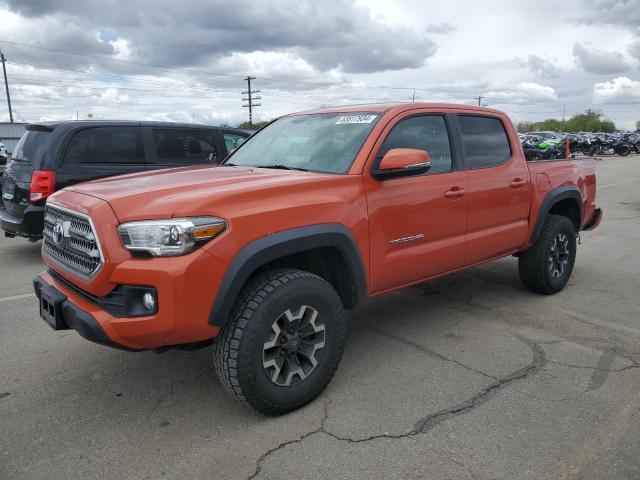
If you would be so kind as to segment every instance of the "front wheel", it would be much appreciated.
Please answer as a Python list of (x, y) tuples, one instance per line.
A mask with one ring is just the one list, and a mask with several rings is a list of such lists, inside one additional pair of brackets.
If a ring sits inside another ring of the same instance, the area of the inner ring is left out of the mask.
[(275, 269), (257, 275), (245, 288), (238, 299), (230, 320), (214, 343), (214, 361), (217, 375), (228, 392), (242, 403), (266, 414), (280, 415), (304, 406), (321, 393), (330, 381), (341, 359), (345, 341), (346, 321), (341, 299), (331, 285), (320, 277), (305, 271), (289, 269)]
[(562, 290), (568, 282), (574, 266), (576, 255), (576, 233), (574, 225), (567, 217), (556, 215), (549, 215), (539, 237), (530, 249), (519, 256), (519, 275), (525, 287), (534, 292), (546, 294), (554, 294)]

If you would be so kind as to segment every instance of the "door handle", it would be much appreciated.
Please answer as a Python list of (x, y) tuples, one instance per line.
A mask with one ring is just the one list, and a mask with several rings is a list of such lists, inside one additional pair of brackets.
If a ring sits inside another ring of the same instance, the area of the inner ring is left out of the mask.
[(525, 185), (526, 183), (526, 181), (522, 179), (518, 178), (515, 179), (509, 183), (509, 186), (512, 188), (519, 188)]
[(466, 192), (467, 191), (459, 187), (454, 187), (449, 190), (445, 192), (444, 193), (444, 197), (452, 199), (459, 198), (465, 195)]

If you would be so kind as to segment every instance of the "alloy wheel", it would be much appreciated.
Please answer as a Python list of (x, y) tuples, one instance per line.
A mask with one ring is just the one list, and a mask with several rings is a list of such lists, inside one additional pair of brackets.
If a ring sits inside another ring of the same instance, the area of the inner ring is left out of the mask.
[(548, 266), (549, 272), (553, 278), (560, 278), (564, 273), (568, 264), (570, 255), (569, 248), (569, 240), (567, 235), (563, 233), (559, 233), (555, 236), (549, 251), (548, 262)]
[(268, 378), (277, 385), (286, 387), (301, 382), (311, 374), (317, 366), (325, 346), (325, 326), (319, 317), (317, 310), (307, 304), (298, 307), (288, 309), (278, 316), (273, 323), (267, 339), (263, 345), (263, 369)]

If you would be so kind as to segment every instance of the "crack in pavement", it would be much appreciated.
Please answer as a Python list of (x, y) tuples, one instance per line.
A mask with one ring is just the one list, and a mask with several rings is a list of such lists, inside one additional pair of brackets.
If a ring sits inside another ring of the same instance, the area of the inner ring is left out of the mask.
[(578, 365), (561, 362), (552, 360), (549, 360), (546, 362), (556, 364), (573, 368), (601, 371), (612, 373), (617, 373), (636, 368), (640, 368), (640, 364), (635, 362), (631, 365), (617, 369), (606, 369), (584, 365)]
[[(324, 434), (336, 440), (353, 444), (364, 443), (379, 439), (398, 439), (409, 438), (424, 434), (430, 431), (440, 424), (458, 416), (466, 414), (485, 403), (508, 385), (516, 381), (524, 379), (541, 369), (547, 362), (546, 354), (540, 345), (522, 337), (516, 336), (519, 340), (526, 344), (531, 350), (533, 357), (532, 361), (527, 365), (502, 378), (496, 378), (496, 381), (490, 384), (466, 400), (452, 407), (424, 416), (415, 423), (413, 428), (406, 433), (398, 434), (390, 434), (386, 433), (358, 439), (354, 439), (347, 437), (342, 437), (326, 429), (325, 425), (329, 415), (328, 409), (331, 401), (327, 401), (324, 406), (324, 413), (319, 427), (295, 439), (283, 442), (267, 451), (257, 459), (254, 472), (249, 476), (248, 480), (255, 479), (260, 475), (264, 461), (276, 452), (290, 445), (299, 443), (316, 434)], [(444, 357), (444, 361), (452, 361)]]
[(254, 472), (248, 477), (248, 480), (255, 479), (261, 472), (263, 462), (271, 455), (277, 451), (290, 445), (302, 442), (307, 438), (315, 434), (326, 432), (325, 428), (325, 424), (328, 417), (328, 410), (331, 400), (325, 402), (323, 409), (323, 416), (319, 427), (293, 440), (282, 442), (279, 445), (268, 450), (257, 459)]
[(378, 329), (373, 327), (365, 327), (373, 332), (401, 343), (425, 353), (431, 357), (439, 360), (456, 364), (467, 370), (494, 380), (501, 380), (497, 377), (476, 369), (457, 360), (447, 357), (420, 344)]

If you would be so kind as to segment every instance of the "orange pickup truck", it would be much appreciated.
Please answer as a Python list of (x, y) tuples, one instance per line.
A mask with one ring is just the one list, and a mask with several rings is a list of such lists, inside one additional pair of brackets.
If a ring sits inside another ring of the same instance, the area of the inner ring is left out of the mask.
[(327, 386), (339, 363), (345, 342), (346, 312), (371, 297), (509, 255), (517, 256), (521, 280), (528, 289), (545, 294), (558, 293), (567, 283), (575, 262), (578, 231), (596, 228), (603, 214), (595, 204), (595, 167), (591, 160), (526, 161), (511, 120), (501, 111), (457, 105), (412, 103), (342, 107), (287, 115), (268, 125), (232, 153), (221, 166), (179, 168), (120, 176), (72, 186), (54, 194), (47, 202), (42, 252), (48, 269), (33, 281), (43, 319), (55, 329), (74, 329), (89, 341), (129, 350), (191, 348), (213, 344), (213, 361), (222, 384), (241, 402), (267, 414), (282, 414), (310, 402)]

